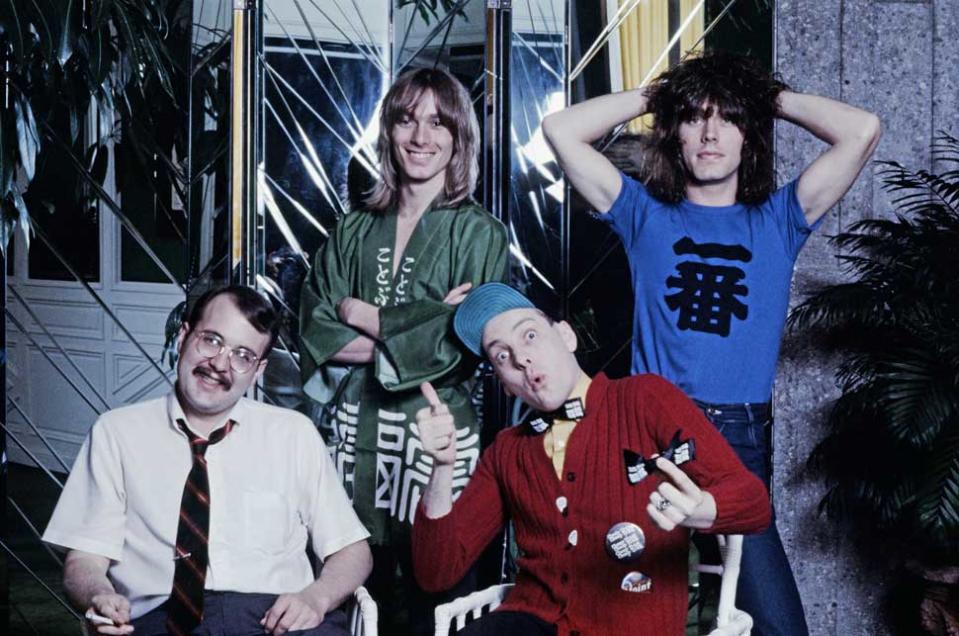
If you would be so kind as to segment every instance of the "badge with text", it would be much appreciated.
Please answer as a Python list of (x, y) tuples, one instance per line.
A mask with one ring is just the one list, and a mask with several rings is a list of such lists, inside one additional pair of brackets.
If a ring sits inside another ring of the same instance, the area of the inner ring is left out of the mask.
[(643, 530), (636, 524), (629, 522), (620, 522), (611, 527), (606, 534), (605, 545), (607, 552), (611, 557), (620, 562), (627, 562), (637, 559), (645, 549), (645, 536)]
[(644, 574), (636, 571), (632, 571), (625, 576), (620, 584), (623, 591), (638, 593), (647, 592), (651, 590), (652, 580)]
[(681, 430), (677, 430), (668, 447), (658, 454), (648, 459), (628, 449), (623, 450), (627, 479), (632, 486), (641, 482), (650, 474), (658, 470), (655, 463), (656, 457), (663, 457), (671, 461), (678, 466), (695, 459), (695, 442), (692, 438), (681, 441)]

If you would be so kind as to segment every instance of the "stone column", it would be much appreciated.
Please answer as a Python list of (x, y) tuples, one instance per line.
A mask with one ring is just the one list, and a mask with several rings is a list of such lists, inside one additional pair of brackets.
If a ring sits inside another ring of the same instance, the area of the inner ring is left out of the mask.
[[(936, 131), (943, 130), (959, 136), (959, 3), (954, 0), (776, 0), (775, 40), (777, 73), (797, 90), (821, 94), (857, 105), (876, 113), (882, 119), (884, 134), (874, 158), (895, 160), (911, 167), (931, 167), (930, 147)], [(825, 487), (806, 471), (806, 461), (814, 445), (824, 436), (824, 415), (838, 394), (835, 377), (836, 360), (814, 352), (812, 343), (800, 336), (787, 334), (783, 343), (775, 394), (776, 417), (773, 494), (777, 507), (779, 527), (800, 586), (812, 634), (846, 636), (857, 634), (879, 635), (889, 633), (880, 605), (890, 577), (880, 564), (868, 564), (838, 526), (817, 513)], [(809, 240), (798, 261), (792, 289), (793, 305), (821, 284), (841, 280), (842, 273), (828, 238), (864, 218), (888, 215), (892, 207), (888, 196), (880, 188), (876, 167), (868, 166), (842, 202), (829, 212), (820, 230)], [(780, 121), (776, 127), (777, 171), (781, 183), (795, 178), (826, 146), (795, 126)]]

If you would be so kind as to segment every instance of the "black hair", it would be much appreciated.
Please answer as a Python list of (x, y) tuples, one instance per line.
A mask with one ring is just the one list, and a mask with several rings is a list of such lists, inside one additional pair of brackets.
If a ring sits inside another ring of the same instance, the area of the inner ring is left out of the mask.
[(703, 107), (707, 103), (740, 129), (744, 136), (741, 161), (738, 172), (737, 202), (756, 205), (766, 199), (775, 189), (771, 140), (772, 124), (776, 114), (779, 93), (789, 87), (768, 72), (754, 58), (717, 50), (688, 59), (657, 77), (647, 89), (648, 111), (655, 117), (648, 150), (641, 171), (641, 179), (655, 198), (671, 203), (679, 203), (686, 195), (687, 175), (678, 134), (680, 125), (704, 114)]
[(187, 315), (186, 321), (191, 332), (202, 319), (207, 305), (215, 298), (224, 294), (230, 295), (235, 305), (257, 332), (270, 335), (270, 339), (267, 346), (260, 355), (261, 359), (265, 359), (273, 347), (278, 337), (280, 325), (279, 317), (271, 302), (254, 289), (248, 286), (240, 285), (231, 285), (213, 288), (205, 292), (194, 302)]

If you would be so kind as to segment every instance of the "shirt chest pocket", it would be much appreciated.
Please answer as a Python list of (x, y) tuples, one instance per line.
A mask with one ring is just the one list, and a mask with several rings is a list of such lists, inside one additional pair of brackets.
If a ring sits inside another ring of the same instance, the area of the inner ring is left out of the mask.
[(282, 552), (289, 548), (295, 524), (293, 510), (286, 497), (276, 492), (263, 490), (246, 490), (242, 492), (241, 503), (242, 514), (240, 520), (243, 524), (241, 534), (243, 542), (248, 549), (270, 553)]

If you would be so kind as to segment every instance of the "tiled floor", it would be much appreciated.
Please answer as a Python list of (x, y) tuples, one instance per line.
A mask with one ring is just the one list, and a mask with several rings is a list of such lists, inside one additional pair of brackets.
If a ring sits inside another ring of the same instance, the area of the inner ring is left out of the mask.
[[(29, 635), (54, 636), (79, 636), (80, 630), (78, 622), (36, 579), (6, 553), (2, 551), (9, 581), (8, 612), (9, 628), (5, 633), (12, 636)], [(10, 463), (6, 480), (7, 496), (15, 502), (38, 531), (42, 532), (59, 495), (59, 488), (42, 470)], [(62, 568), (47, 551), (8, 499), (5, 511), (6, 524), (4, 542), (54, 593), (64, 598), (61, 583)], [(65, 475), (56, 475), (62, 482)]]

